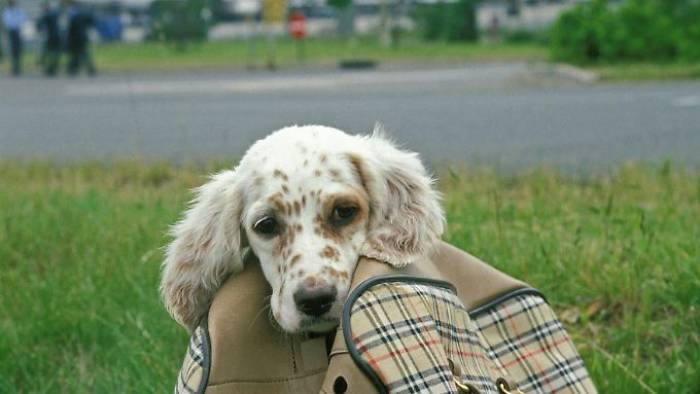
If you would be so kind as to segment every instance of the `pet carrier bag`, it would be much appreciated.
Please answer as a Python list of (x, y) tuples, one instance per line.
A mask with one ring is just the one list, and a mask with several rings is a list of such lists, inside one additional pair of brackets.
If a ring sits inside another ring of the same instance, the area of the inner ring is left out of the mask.
[(597, 392), (569, 336), (542, 294), (466, 253), (443, 243), (430, 258), (401, 269), (370, 259), (361, 259), (354, 274), (352, 287), (337, 331), (325, 336), (285, 335), (272, 325), (265, 310), (270, 289), (255, 258), (249, 258), (243, 272), (228, 279), (214, 298), (208, 316), (193, 333), (175, 388), (175, 393), (244, 393), (248, 394), (293, 393), (590, 393)]

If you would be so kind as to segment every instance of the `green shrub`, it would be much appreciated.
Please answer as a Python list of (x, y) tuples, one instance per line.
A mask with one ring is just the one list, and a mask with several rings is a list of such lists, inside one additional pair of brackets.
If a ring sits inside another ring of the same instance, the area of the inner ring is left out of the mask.
[(344, 9), (352, 3), (352, 1), (350, 0), (328, 0), (327, 3), (330, 6), (338, 10), (340, 10)]
[(700, 59), (700, 27), (697, 22), (700, 18), (700, 4), (695, 0), (628, 0), (616, 7), (612, 7), (607, 0), (593, 0), (587, 3), (581, 4), (562, 14), (552, 28), (550, 44), (552, 59), (580, 63), (635, 61), (669, 61), (681, 58), (692, 59)]
[(543, 44), (547, 44), (549, 40), (548, 32), (546, 30), (516, 29), (511, 30), (507, 30), (503, 31), (502, 35), (503, 41), (507, 43), (518, 44), (532, 43)]
[(431, 4), (418, 4), (415, 9), (414, 16), (424, 39), (430, 41), (436, 41), (440, 40), (451, 41), (477, 41), (478, 35), (476, 20), (475, 0), (459, 0), (455, 2), (446, 2), (442, 1)]
[(581, 4), (569, 11), (562, 14), (552, 28), (551, 33), (551, 54), (554, 59), (576, 62), (595, 61), (599, 59), (601, 55), (600, 44), (608, 27), (609, 15), (607, 9), (607, 2), (603, 0), (595, 0), (590, 3)]
[(207, 0), (155, 0), (151, 5), (150, 11), (151, 15), (151, 38), (156, 40), (174, 44), (178, 49), (183, 49), (188, 42), (198, 41), (202, 41), (206, 39), (208, 33), (209, 21), (206, 16), (210, 11)]
[(417, 4), (414, 13), (413, 18), (416, 22), (423, 38), (427, 41), (436, 41), (444, 38), (443, 33), (443, 25), (441, 22), (444, 18), (446, 4), (442, 2), (439, 2), (434, 4)]
[(447, 24), (447, 39), (450, 41), (476, 41), (478, 37), (477, 25), (476, 21), (475, 0), (460, 0), (453, 4), (453, 10), (449, 14), (450, 17)]
[(611, 21), (601, 43), (602, 55), (605, 60), (612, 61), (618, 59), (637, 61), (660, 60), (669, 60), (675, 58), (678, 53), (678, 31), (671, 16), (661, 10), (657, 3), (647, 0), (629, 0), (616, 12), (611, 15)]
[(700, 60), (700, 2), (696, 0), (696, 3), (685, 7), (677, 11), (682, 28), (682, 32), (680, 36), (679, 49), (679, 54), (682, 59), (687, 60)]

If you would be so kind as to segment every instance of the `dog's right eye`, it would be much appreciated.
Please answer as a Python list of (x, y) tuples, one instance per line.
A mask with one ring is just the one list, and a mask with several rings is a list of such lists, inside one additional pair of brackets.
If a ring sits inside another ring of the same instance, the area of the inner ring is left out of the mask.
[(253, 230), (257, 233), (261, 235), (267, 236), (271, 236), (275, 235), (279, 233), (279, 224), (274, 218), (270, 217), (265, 217), (255, 222), (253, 226)]
[(358, 209), (356, 206), (348, 205), (340, 205), (335, 207), (332, 213), (330, 220), (333, 226), (338, 227), (344, 226), (350, 223), (355, 217), (357, 215)]

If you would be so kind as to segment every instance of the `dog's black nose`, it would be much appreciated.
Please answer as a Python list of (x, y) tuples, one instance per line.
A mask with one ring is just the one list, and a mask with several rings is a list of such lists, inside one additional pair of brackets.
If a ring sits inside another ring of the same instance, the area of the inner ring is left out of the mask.
[(328, 312), (331, 308), (336, 299), (337, 291), (334, 286), (327, 285), (319, 287), (311, 287), (301, 286), (294, 294), (294, 300), (298, 310), (305, 314), (310, 316), (319, 317)]

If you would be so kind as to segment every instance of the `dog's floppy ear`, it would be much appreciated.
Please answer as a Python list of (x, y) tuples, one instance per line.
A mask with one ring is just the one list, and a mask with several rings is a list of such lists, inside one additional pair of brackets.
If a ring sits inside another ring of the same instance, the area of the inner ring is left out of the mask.
[(209, 182), (197, 189), (197, 193), (183, 219), (173, 226), (171, 232), (174, 239), (168, 246), (164, 263), (160, 291), (167, 309), (175, 319), (189, 330), (193, 330), (207, 311), (213, 294), (230, 273), (242, 270), (240, 228), (242, 205), (242, 191), (234, 171), (229, 170), (214, 175)]
[(439, 195), (433, 188), (433, 182), (416, 153), (400, 150), (384, 137), (381, 130), (376, 130), (372, 135), (363, 139), (359, 149), (347, 155), (369, 196), (370, 202), (370, 213), (368, 239), (360, 251), (361, 255), (383, 261), (398, 267), (407, 265), (427, 254), (440, 238), (444, 228), (444, 215), (439, 202)]

